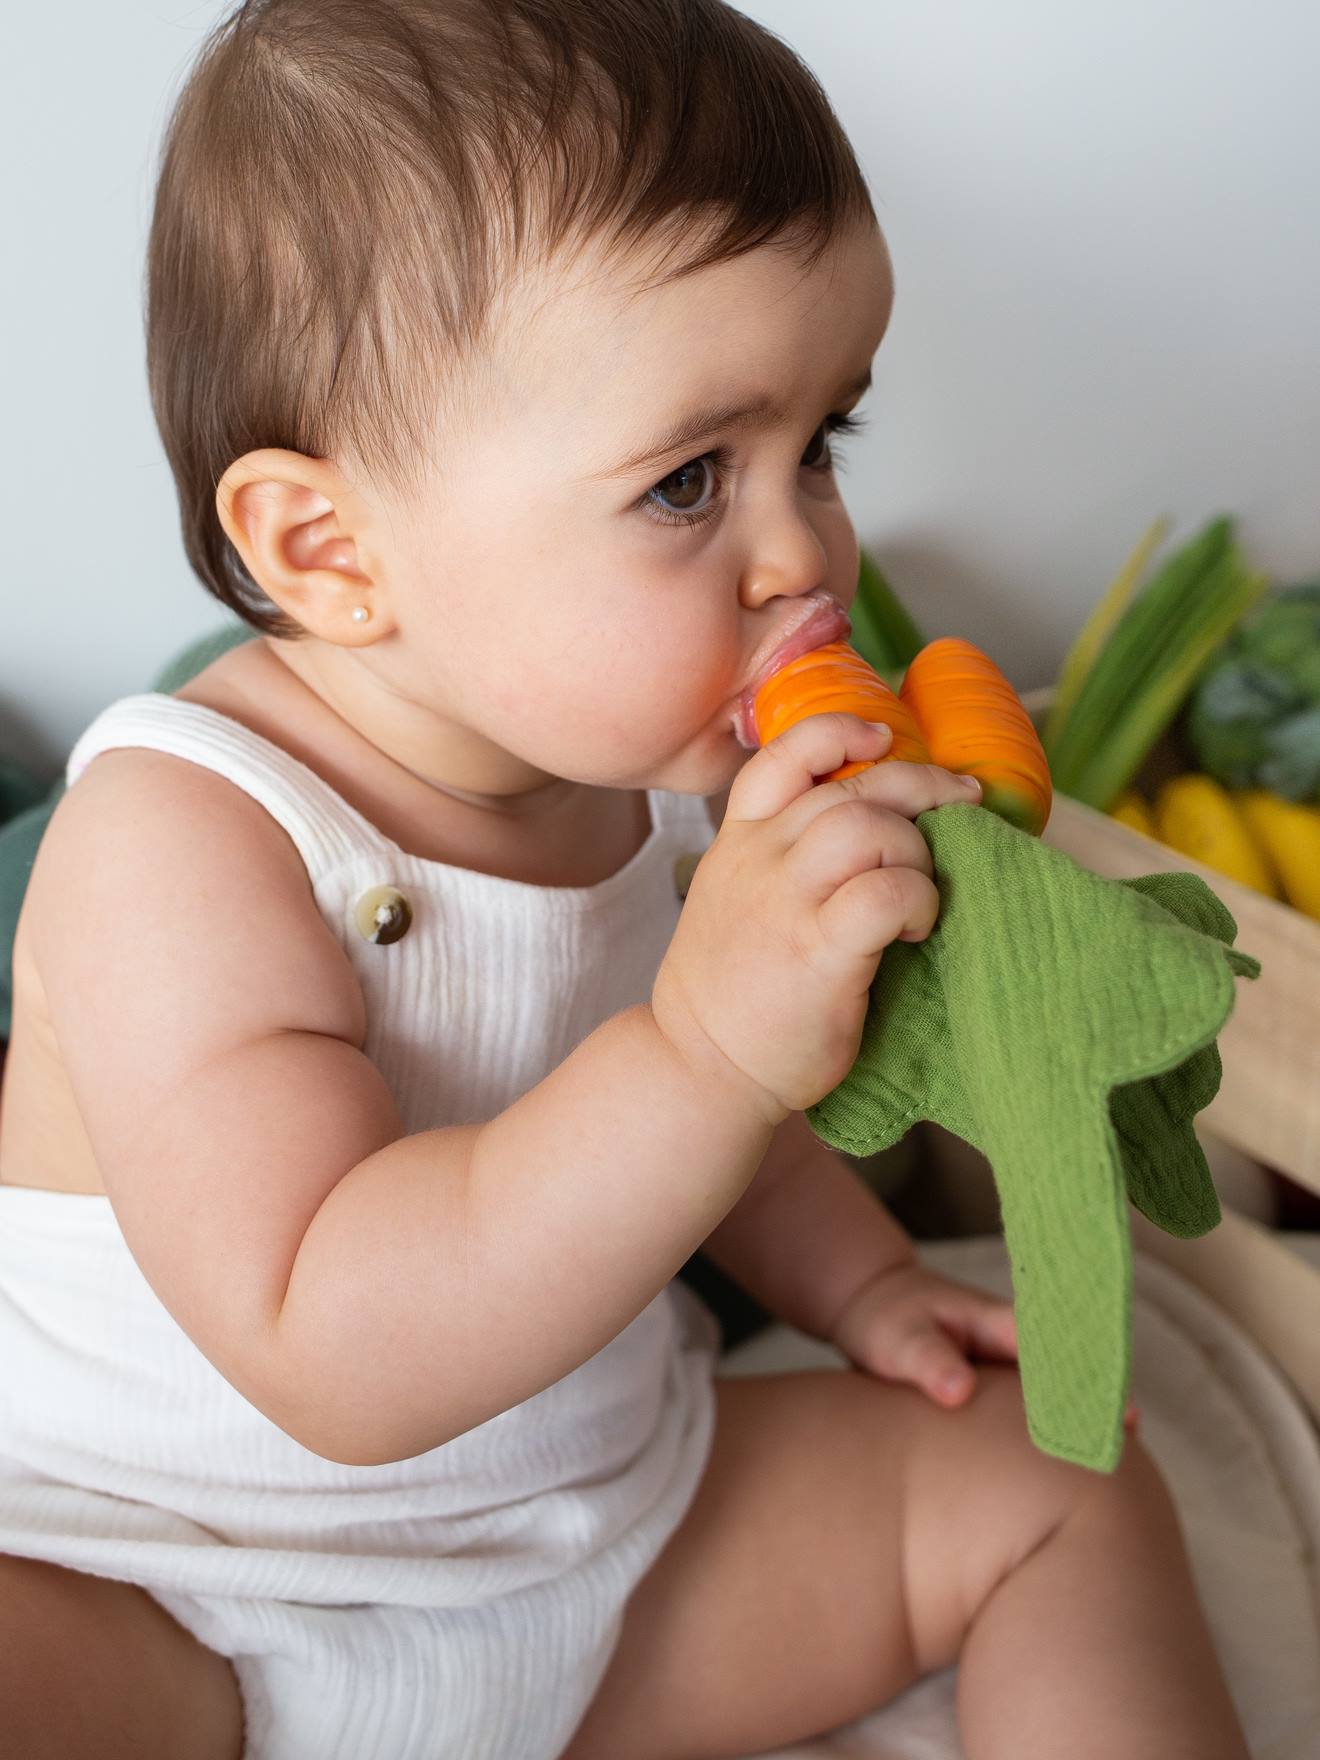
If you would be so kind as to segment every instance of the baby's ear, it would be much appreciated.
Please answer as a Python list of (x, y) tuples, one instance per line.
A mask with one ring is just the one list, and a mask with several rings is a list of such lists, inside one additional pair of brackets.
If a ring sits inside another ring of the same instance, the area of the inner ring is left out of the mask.
[[(278, 448), (262, 448), (242, 455), (228, 466), (216, 489), (216, 506), (221, 525), (248, 571), (266, 595), (310, 633), (336, 643), (357, 645), (385, 634), (383, 596), (362, 563), (360, 542), (365, 511), (359, 496), (339, 473), (333, 462)], [(370, 619), (354, 619), (355, 608), (366, 607)]]

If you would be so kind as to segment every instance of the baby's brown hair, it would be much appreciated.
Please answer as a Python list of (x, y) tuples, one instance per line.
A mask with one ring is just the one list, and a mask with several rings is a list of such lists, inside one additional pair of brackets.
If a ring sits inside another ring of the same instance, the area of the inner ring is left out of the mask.
[(146, 266), (147, 367), (154, 413), (179, 492), (184, 550), (205, 587), (257, 630), (288, 637), (300, 631), (256, 585), (219, 524), (215, 487), (233, 458), (267, 445), (355, 461), (384, 484), (406, 491), (437, 414), (489, 340), (502, 284), (571, 240), (603, 240), (608, 251), (658, 237), (681, 260), (656, 280), (663, 283), (774, 240), (790, 240), (810, 267), (840, 230), (874, 215), (864, 176), (827, 98), (809, 68), (778, 38), (721, 0), (246, 0), (208, 35), (177, 101), (164, 140)]

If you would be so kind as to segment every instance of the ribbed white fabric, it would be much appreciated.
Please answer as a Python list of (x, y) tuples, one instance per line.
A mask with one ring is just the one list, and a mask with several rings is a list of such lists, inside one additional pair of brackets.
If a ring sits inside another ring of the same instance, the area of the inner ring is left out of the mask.
[[(554, 1385), (432, 1452), (379, 1468), (336, 1465), (304, 1449), (260, 1413), (213, 1368), (155, 1296), (128, 1249), (107, 1198), (4, 1185), (0, 1196), (0, 1549), (142, 1584), (207, 1645), (233, 1658), (245, 1700), (248, 1760), (551, 1760), (567, 1742), (605, 1671), (628, 1595), (683, 1517), (701, 1477), (712, 1437), (718, 1327), (686, 1285), (674, 1281), (602, 1350)], [(650, 790), (651, 836), (624, 868), (594, 887), (542, 887), (415, 857), (395, 846), (303, 763), (223, 714), (162, 693), (120, 699), (88, 726), (68, 759), (69, 784), (101, 750), (145, 745), (204, 765), (244, 788), (285, 828), (304, 859), (319, 908), (358, 973), (367, 1003), (366, 1051), (386, 1077), (409, 1131), (490, 1118), (550, 1072), (599, 1022), (647, 997), (680, 912), (674, 863), (707, 847), (714, 834), (700, 798)], [(366, 942), (353, 924), (354, 901), (382, 883), (404, 892), (414, 913), (409, 931), (390, 945)], [(443, 1362), (416, 1368), (443, 1381)]]

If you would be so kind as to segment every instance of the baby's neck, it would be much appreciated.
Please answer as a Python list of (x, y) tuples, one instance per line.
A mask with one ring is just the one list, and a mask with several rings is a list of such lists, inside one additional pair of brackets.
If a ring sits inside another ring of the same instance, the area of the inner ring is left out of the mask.
[(494, 747), (490, 742), (426, 704), (410, 698), (355, 654), (318, 641), (265, 638), (257, 645), (299, 685), (377, 753), (430, 790), (458, 804), (522, 822), (559, 818), (566, 804), (579, 798), (584, 785), (546, 773)]
[(386, 750), (344, 714), (264, 639), (232, 649), (174, 694), (224, 713), (282, 748), (322, 778), (390, 840), (419, 857), (545, 886), (591, 886), (623, 867), (649, 835), (650, 819), (645, 791), (607, 789), (552, 779), (558, 787), (518, 797), (520, 810), (498, 810), (434, 782)]

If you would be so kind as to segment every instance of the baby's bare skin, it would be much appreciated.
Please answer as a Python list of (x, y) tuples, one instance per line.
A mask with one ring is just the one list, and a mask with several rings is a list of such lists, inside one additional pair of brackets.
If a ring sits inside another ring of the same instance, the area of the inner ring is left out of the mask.
[(1012, 1369), (985, 1366), (976, 1395), (957, 1412), (940, 1411), (920, 1394), (849, 1371), (826, 1371), (722, 1381), (713, 1458), (688, 1516), (630, 1602), (619, 1649), (563, 1760), (701, 1760), (757, 1753), (819, 1734), (883, 1706), (925, 1673), (958, 1661), (958, 1714), (966, 1760), (1244, 1760), (1247, 1754), (1194, 1595), (1174, 1511), (1150, 1458), (1133, 1442), (1110, 1478), (1043, 1456), (1027, 1440), (1018, 1378)]

